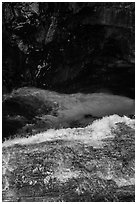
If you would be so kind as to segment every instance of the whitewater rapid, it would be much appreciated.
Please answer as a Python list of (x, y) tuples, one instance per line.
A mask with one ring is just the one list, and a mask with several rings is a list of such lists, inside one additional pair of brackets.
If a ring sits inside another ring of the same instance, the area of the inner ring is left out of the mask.
[(102, 146), (102, 140), (105, 139), (109, 138), (114, 137), (113, 133), (112, 132), (112, 128), (113, 130), (117, 127), (117, 123), (123, 123), (132, 128), (135, 128), (135, 120), (129, 118), (125, 116), (121, 117), (117, 115), (112, 115), (110, 116), (106, 116), (101, 119), (97, 120), (95, 120), (92, 124), (87, 126), (83, 128), (72, 128), (60, 129), (56, 130), (54, 129), (50, 129), (44, 132), (27, 137), (19, 138), (9, 139), (4, 142), (2, 146), (4, 147), (8, 147), (16, 145), (27, 145), (45, 142), (48, 141), (56, 140), (75, 141), (82, 143), (91, 145), (95, 148)]

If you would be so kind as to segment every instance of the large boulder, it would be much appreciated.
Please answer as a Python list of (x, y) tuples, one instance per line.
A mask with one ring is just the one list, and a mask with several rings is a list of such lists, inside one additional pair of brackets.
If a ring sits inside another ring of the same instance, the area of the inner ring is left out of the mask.
[(135, 188), (134, 190), (135, 180), (134, 174), (135, 172), (135, 157), (134, 153), (135, 149), (135, 131), (135, 120), (115, 115), (108, 117), (104, 117), (103, 119), (94, 121), (92, 125), (82, 128), (51, 130), (25, 138), (17, 138), (8, 140), (3, 143), (3, 201), (30, 202), (102, 202), (134, 202), (135, 198)]

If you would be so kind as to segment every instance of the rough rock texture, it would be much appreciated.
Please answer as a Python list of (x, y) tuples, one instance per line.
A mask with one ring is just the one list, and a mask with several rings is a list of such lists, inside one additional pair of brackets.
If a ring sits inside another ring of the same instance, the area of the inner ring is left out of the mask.
[(124, 201), (133, 202), (135, 198), (134, 185), (135, 184), (134, 171), (135, 160), (134, 155), (135, 146), (134, 141), (134, 124), (136, 120), (114, 115), (93, 122), (93, 124), (84, 128), (67, 128), (69, 129), (51, 130), (26, 138), (16, 138), (12, 140), (8, 140), (3, 143), (3, 201), (20, 201), (24, 202), (28, 201), (47, 202), (73, 202), (78, 201), (89, 202), (98, 201), (111, 202)]
[[(32, 2), (17, 2), (13, 4), (9, 2), (3, 2), (3, 25), (3, 44), (2, 54), (3, 68), (3, 92), (11, 91), (15, 88), (23, 86), (33, 86), (65, 93), (74, 93), (79, 92), (90, 93), (99, 89), (106, 88), (110, 90), (115, 94), (119, 95), (123, 94), (129, 97), (135, 98), (135, 10), (135, 2), (81, 2), (83, 3), (75, 2), (51, 2), (35, 2), (32, 7)], [(38, 9), (33, 10), (34, 7)]]

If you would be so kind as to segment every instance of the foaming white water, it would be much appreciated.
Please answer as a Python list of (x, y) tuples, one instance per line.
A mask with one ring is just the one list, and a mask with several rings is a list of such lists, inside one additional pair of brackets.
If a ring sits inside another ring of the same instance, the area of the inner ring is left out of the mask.
[(73, 128), (61, 129), (57, 130), (51, 129), (47, 131), (34, 135), (31, 136), (27, 138), (18, 138), (10, 139), (6, 141), (3, 143), (3, 147), (13, 146), (13, 145), (17, 144), (22, 145), (26, 145), (40, 143), (47, 141), (58, 140), (65, 140), (72, 141), (70, 140), (76, 141), (74, 140), (87, 144), (89, 144), (95, 147), (98, 147), (103, 144), (101, 140), (106, 138), (113, 137), (115, 137), (114, 136), (111, 131), (113, 127), (115, 129), (117, 125), (115, 124), (120, 123), (124, 123), (128, 126), (132, 128), (134, 128), (135, 124), (135, 120), (133, 120), (125, 116), (121, 117), (117, 115), (110, 115), (112, 116), (107, 116), (102, 118), (102, 119), (94, 121), (92, 124), (84, 128)]

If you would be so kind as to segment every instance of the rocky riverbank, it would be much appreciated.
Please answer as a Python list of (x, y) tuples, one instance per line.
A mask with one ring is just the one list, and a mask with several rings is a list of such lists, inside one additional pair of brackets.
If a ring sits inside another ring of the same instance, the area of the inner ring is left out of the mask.
[(3, 142), (3, 201), (20, 201), (24, 202), (28, 201), (51, 202), (86, 202), (101, 201), (108, 202), (126, 201), (133, 202), (135, 194), (134, 189), (135, 180), (134, 175), (135, 156), (134, 153), (135, 149), (134, 138), (135, 134), (134, 130), (135, 120), (114, 115), (96, 121), (91, 125), (84, 128), (72, 128), (56, 130), (51, 130), (26, 138), (17, 138)]

